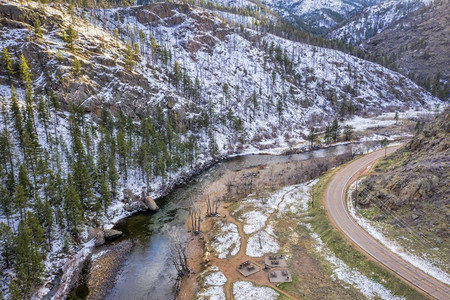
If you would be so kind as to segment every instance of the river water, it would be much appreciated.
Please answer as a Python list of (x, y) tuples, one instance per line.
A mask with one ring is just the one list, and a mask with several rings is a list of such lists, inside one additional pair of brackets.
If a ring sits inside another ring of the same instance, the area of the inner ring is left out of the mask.
[(124, 232), (124, 239), (134, 239), (136, 243), (117, 276), (115, 284), (106, 299), (131, 299), (135, 300), (144, 299), (161, 300), (174, 299), (175, 295), (174, 289), (176, 274), (175, 270), (170, 261), (170, 246), (175, 240), (179, 241), (189, 237), (185, 226), (188, 215), (188, 207), (191, 202), (201, 197), (202, 191), (219, 179), (226, 172), (246, 169), (262, 165), (269, 166), (289, 162), (305, 161), (314, 158), (331, 157), (353, 151), (357, 148), (364, 153), (374, 144), (346, 144), (299, 154), (282, 156), (266, 155), (249, 155), (232, 158), (217, 164), (209, 170), (198, 176), (189, 183), (172, 191), (169, 195), (156, 201), (161, 209), (156, 213), (138, 213), (118, 223), (115, 228)]

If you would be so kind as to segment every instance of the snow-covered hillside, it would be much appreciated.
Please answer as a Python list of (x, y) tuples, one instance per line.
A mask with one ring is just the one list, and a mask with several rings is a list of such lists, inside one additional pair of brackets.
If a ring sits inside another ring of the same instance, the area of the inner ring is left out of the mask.
[(351, 44), (355, 44), (368, 39), (384, 30), (390, 25), (405, 17), (412, 12), (426, 5), (430, 5), (434, 0), (391, 0), (387, 1), (384, 1), (376, 5), (370, 6), (365, 9), (344, 25), (334, 30), (327, 35), (328, 38), (340, 40)]
[[(334, 117), (344, 102), (357, 113), (379, 111), (389, 106), (415, 106), (435, 101), (430, 95), (403, 76), (374, 64), (353, 57), (338, 51), (320, 48), (293, 42), (267, 34), (263, 34), (250, 30), (240, 32), (222, 24), (219, 20), (194, 8), (181, 13), (176, 7), (166, 19), (147, 22), (142, 16), (147, 13), (152, 14), (153, 6), (140, 8), (106, 10), (107, 28), (112, 32), (116, 27), (115, 19), (119, 14), (122, 31), (132, 27), (152, 35), (158, 44), (172, 51), (173, 58), (191, 78), (198, 78), (202, 87), (202, 98), (200, 105), (205, 107), (209, 104), (219, 118), (231, 110), (235, 118), (241, 119), (249, 140), (271, 139), (276, 135), (280, 136), (287, 132), (294, 136), (301, 136), (301, 132), (312, 122)], [(234, 143), (230, 137), (230, 128), (216, 127), (219, 140), (228, 143)], [(279, 63), (280, 59), (292, 65), (291, 69)], [(136, 72), (149, 72), (144, 68), (137, 68)], [(149, 63), (145, 55), (141, 66)], [(186, 101), (179, 98), (180, 106)], [(176, 23), (169, 21), (177, 19)]]
[[(236, 151), (236, 141), (257, 145), (287, 134), (294, 139), (302, 138), (306, 128), (313, 124), (320, 126), (337, 115), (348, 116), (353, 114), (376, 113), (392, 107), (419, 107), (425, 104), (432, 104), (437, 100), (405, 77), (372, 63), (364, 61), (338, 51), (297, 43), (268, 34), (263, 34), (250, 30), (241, 31), (230, 27), (211, 15), (184, 5), (164, 4), (155, 4), (149, 6), (95, 11), (96, 18), (87, 13), (98, 26), (80, 24), (76, 27), (80, 35), (79, 47), (85, 51), (95, 43), (104, 44), (101, 54), (84, 52), (89, 55), (78, 54), (84, 69), (81, 82), (67, 73), (74, 54), (66, 51), (57, 31), (44, 32), (44, 43), (31, 42), (24, 38), (32, 33), (26, 29), (15, 29), (2, 34), (2, 40), (8, 39), (8, 46), (17, 52), (28, 51), (33, 60), (32, 49), (38, 47), (51, 57), (41, 75), (35, 74), (35, 90), (46, 90), (52, 84), (46, 80), (46, 73), (63, 83), (59, 89), (67, 85), (65, 100), (81, 103), (93, 112), (105, 104), (137, 117), (147, 116), (158, 103), (177, 112), (181, 124), (186, 125), (204, 109), (212, 110), (216, 117), (214, 129), (220, 149)], [(171, 53), (172, 65), (175, 61), (193, 84), (197, 77), (200, 88), (199, 98), (187, 97), (182, 88), (169, 83), (173, 67), (154, 60), (149, 44), (150, 36), (155, 39), (156, 43)], [(126, 41), (139, 42), (139, 32), (143, 33), (139, 61), (131, 73), (124, 69), (122, 50)], [(118, 28), (121, 41), (119, 48), (114, 46), (114, 31)], [(242, 124), (242, 129), (238, 132), (233, 128), (236, 123)], [(55, 57), (58, 53), (64, 57), (62, 65)], [(39, 67), (38, 57), (32, 66)]]

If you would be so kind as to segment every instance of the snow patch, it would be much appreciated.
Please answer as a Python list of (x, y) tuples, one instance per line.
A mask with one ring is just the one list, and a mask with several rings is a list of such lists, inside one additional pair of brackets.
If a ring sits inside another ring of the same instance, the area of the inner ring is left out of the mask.
[(279, 249), (279, 245), (277, 240), (274, 236), (271, 228), (266, 228), (266, 229), (255, 234), (248, 239), (247, 243), (246, 254), (250, 257), (261, 257), (269, 253), (276, 253)]
[(232, 256), (236, 255), (239, 251), (240, 247), (240, 236), (238, 230), (237, 225), (228, 222), (226, 223), (219, 221), (215, 225), (219, 227), (219, 233), (214, 239), (211, 243), (211, 246), (217, 258), (222, 259)]
[(233, 295), (235, 300), (273, 300), (277, 299), (280, 294), (274, 290), (268, 287), (260, 286), (262, 287), (256, 286), (252, 283), (247, 281), (238, 281), (233, 284)]

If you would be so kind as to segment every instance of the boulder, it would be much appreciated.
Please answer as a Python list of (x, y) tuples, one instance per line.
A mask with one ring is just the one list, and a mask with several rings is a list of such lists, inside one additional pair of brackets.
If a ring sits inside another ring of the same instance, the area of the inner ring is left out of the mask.
[(159, 208), (156, 203), (151, 196), (146, 196), (144, 199), (144, 203), (149, 210), (151, 211), (155, 211), (159, 210)]
[(104, 236), (105, 240), (111, 240), (116, 239), (122, 236), (123, 234), (122, 232), (117, 230), (111, 229), (107, 229), (105, 230), (104, 231)]
[(104, 232), (99, 228), (94, 228), (90, 227), (88, 231), (88, 240), (94, 239), (94, 243), (96, 247), (103, 245), (105, 243), (105, 239)]

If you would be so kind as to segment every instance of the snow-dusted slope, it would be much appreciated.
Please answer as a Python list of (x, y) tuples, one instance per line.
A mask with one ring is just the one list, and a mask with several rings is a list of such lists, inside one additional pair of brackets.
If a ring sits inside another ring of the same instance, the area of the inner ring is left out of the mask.
[(382, 1), (384, 0), (352, 0), (348, 1), (338, 0), (294, 0), (296, 1), (284, 0), (279, 1), (271, 0), (262, 0), (262, 3), (278, 13), (284, 18), (297, 24), (300, 28), (318, 34), (322, 34), (329, 30), (328, 29), (336, 27), (340, 23), (356, 12), (369, 5)]
[(347, 43), (356, 44), (369, 38), (381, 32), (389, 26), (414, 11), (433, 2), (435, 0), (389, 0), (366, 8), (354, 18), (341, 27), (334, 30), (328, 34), (328, 38), (341, 40)]
[[(345, 115), (379, 112), (390, 107), (416, 107), (436, 101), (432, 96), (406, 78), (381, 66), (361, 60), (338, 51), (301, 44), (267, 34), (259, 34), (251, 30), (241, 32), (226, 25), (213, 16), (184, 5), (156, 4), (151, 6), (117, 9), (97, 10), (94, 17), (88, 12), (96, 26), (89, 25), (86, 29), (81, 23), (77, 28), (81, 36), (79, 46), (88, 55), (78, 54), (84, 68), (82, 81), (70, 76), (70, 65), (74, 54), (66, 51), (57, 31), (44, 33), (45, 51), (42, 43), (31, 42), (23, 37), (32, 33), (25, 29), (2, 33), (2, 40), (8, 39), (8, 46), (17, 53), (23, 51), (30, 56), (33, 67), (39, 68), (38, 56), (33, 60), (37, 47), (52, 57), (41, 72), (34, 75), (36, 90), (45, 90), (56, 83), (47, 81), (45, 75), (63, 83), (58, 87), (61, 92), (66, 92), (65, 100), (84, 104), (89, 110), (96, 111), (103, 103), (127, 113), (141, 117), (151, 113), (156, 103), (166, 107), (170, 101), (171, 109), (176, 111), (179, 116), (181, 126), (185, 126), (203, 109), (210, 109), (216, 116), (214, 128), (220, 148), (235, 151), (236, 141), (257, 143), (287, 134), (291, 137), (301, 138), (306, 128), (312, 124), (321, 125), (338, 114)], [(114, 31), (117, 27), (123, 41), (139, 42), (138, 33), (141, 29), (144, 34), (139, 62), (131, 73), (123, 68), (123, 51), (114, 46)], [(175, 60), (193, 83), (197, 77), (201, 87), (198, 98), (187, 97), (181, 86), (175, 87), (170, 78)], [(155, 38), (157, 44), (170, 52), (172, 59), (167, 65), (153, 59), (149, 45), (149, 35)], [(105, 45), (101, 53), (95, 55), (88, 49), (97, 43)], [(54, 57), (59, 53), (63, 54), (63, 64)], [(238, 123), (243, 127), (238, 133), (235, 129)]]

